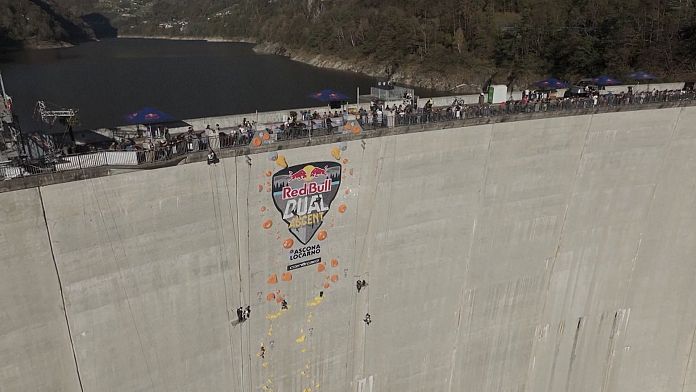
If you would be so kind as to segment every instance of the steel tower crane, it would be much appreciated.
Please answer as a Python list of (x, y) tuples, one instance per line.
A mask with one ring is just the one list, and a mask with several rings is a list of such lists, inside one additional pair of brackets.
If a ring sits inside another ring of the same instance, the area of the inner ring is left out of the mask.
[[(65, 133), (69, 133), (70, 141), (73, 146), (75, 143), (75, 137), (73, 132), (73, 128), (78, 122), (77, 109), (69, 108), (61, 108), (56, 105), (45, 103), (47, 101), (39, 100), (36, 105), (34, 113), (35, 113), (35, 117), (39, 117), (41, 121), (49, 125), (53, 126), (57, 121), (66, 126), (65, 132), (59, 141), (59, 148), (63, 146)], [(41, 138), (43, 140), (34, 140), (38, 144), (50, 155), (54, 155), (55, 151), (50, 151), (46, 151), (47, 147), (52, 150), (53, 146)]]

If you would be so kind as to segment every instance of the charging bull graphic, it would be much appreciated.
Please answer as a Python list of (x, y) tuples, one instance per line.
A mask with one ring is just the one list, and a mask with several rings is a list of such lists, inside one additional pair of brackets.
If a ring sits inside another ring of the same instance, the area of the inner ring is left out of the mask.
[(273, 185), (273, 198), (275, 206), (281, 214), (283, 219), (288, 225), (289, 230), (301, 243), (306, 245), (313, 237), (322, 224), (325, 216), (338, 192), (341, 180), (342, 167), (339, 163), (326, 161), (327, 162), (316, 162), (293, 166), (279, 171), (273, 175), (272, 181)]

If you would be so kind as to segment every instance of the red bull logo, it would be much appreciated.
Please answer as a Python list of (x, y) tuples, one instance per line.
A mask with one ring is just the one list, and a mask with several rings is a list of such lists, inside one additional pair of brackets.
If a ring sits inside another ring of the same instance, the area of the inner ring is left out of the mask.
[(296, 171), (289, 171), (290, 181), (301, 180), (308, 182), (313, 181), (317, 177), (323, 176), (327, 176), (327, 172), (328, 166), (323, 167), (325, 168), (315, 166), (310, 164), (311, 165), (306, 165), (300, 169)]
[(309, 196), (326, 192), (330, 192), (332, 184), (330, 179), (326, 179), (322, 184), (316, 182), (306, 183), (300, 188), (293, 188), (289, 186), (284, 187), (282, 191), (282, 196), (283, 200), (288, 200), (300, 196)]
[(312, 238), (322, 224), (325, 216), (329, 212), (331, 203), (336, 196), (340, 185), (342, 168), (339, 163), (326, 161), (293, 166), (281, 170), (273, 175), (273, 196), (274, 202), (283, 219), (288, 225), (289, 230), (301, 243), (306, 245)]
[(310, 175), (313, 177), (322, 176), (326, 176), (326, 168), (314, 167), (311, 172)]
[(305, 170), (303, 169), (300, 170), (295, 172), (291, 171), (289, 172), (290, 180), (303, 180), (307, 178), (307, 174)]

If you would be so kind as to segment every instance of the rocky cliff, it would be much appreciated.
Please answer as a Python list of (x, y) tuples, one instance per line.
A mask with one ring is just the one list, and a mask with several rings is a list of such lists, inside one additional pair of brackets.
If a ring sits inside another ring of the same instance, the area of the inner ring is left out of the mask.
[(94, 39), (95, 35), (91, 28), (78, 17), (74, 15), (51, 0), (0, 0), (0, 9), (4, 10), (0, 14), (0, 47), (20, 47), (39, 48), (65, 46)]

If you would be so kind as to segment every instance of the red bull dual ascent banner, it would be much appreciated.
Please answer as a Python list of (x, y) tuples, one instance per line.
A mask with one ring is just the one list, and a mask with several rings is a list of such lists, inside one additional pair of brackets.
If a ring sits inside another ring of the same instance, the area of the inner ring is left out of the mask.
[(304, 245), (310, 242), (319, 228), (320, 228), (329, 209), (338, 192), (341, 181), (342, 166), (336, 162), (325, 161), (296, 165), (279, 171), (274, 174), (272, 180), (272, 187), (274, 204), (281, 214), (283, 219), (288, 225), (289, 231)]

